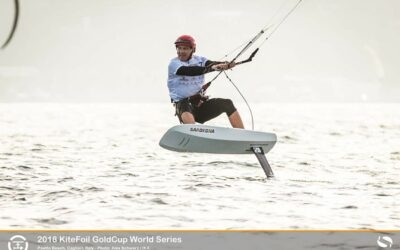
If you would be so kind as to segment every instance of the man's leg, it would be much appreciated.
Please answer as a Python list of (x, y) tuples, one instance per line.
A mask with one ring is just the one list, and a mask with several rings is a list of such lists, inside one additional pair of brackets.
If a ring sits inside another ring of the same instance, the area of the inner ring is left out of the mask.
[(227, 114), (232, 127), (237, 128), (244, 128), (242, 120), (238, 112), (230, 99), (213, 98), (203, 103), (199, 110), (197, 111), (196, 116), (198, 122), (203, 123), (216, 117), (223, 113)]
[(195, 119), (193, 113), (193, 109), (188, 99), (185, 99), (175, 104), (176, 111), (176, 115), (177, 115), (181, 123), (186, 124), (195, 124)]
[(241, 117), (238, 111), (233, 112), (229, 117), (229, 120), (233, 128), (241, 128), (243, 129), (244, 127)]
[(183, 112), (181, 115), (181, 119), (183, 124), (195, 124), (195, 119), (192, 113), (188, 112)]

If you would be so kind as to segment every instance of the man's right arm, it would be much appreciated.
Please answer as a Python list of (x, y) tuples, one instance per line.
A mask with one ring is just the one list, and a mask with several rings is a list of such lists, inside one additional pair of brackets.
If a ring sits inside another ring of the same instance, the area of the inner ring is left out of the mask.
[(201, 75), (214, 71), (211, 67), (193, 66), (183, 66), (179, 67), (176, 73), (177, 75), (190, 76), (197, 76)]
[(176, 72), (177, 75), (190, 76), (197, 76), (201, 75), (218, 70), (219, 69), (216, 69), (212, 66), (223, 64), (227, 62), (223, 62), (213, 61), (207, 60), (205, 63), (205, 67), (201, 66), (180, 66)]

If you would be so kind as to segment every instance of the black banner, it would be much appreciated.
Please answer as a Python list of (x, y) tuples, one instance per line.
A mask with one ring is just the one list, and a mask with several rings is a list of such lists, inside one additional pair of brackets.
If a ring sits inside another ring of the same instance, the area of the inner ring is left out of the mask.
[(0, 231), (0, 250), (7, 250), (158, 250), (171, 249), (194, 250), (240, 250), (249, 249), (253, 250), (278, 249), (347, 249), (399, 249), (400, 237), (400, 231), (388, 231), (384, 232), (372, 231), (74, 231)]

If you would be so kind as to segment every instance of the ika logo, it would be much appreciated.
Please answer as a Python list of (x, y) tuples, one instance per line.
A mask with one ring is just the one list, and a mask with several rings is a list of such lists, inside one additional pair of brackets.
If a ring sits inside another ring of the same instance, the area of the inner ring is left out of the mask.
[(16, 235), (12, 237), (11, 237), (8, 243), (8, 250), (28, 250), (28, 243), (25, 237), (24, 237), (20, 235)]
[(379, 247), (384, 248), (391, 248), (393, 244), (393, 240), (388, 236), (379, 236), (377, 240), (377, 243)]

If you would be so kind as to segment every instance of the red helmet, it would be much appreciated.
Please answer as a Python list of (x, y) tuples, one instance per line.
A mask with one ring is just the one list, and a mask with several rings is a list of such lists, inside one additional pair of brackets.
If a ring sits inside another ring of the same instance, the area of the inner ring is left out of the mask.
[(188, 46), (194, 49), (196, 48), (196, 45), (195, 40), (192, 36), (188, 35), (182, 35), (178, 37), (175, 42), (175, 46)]

